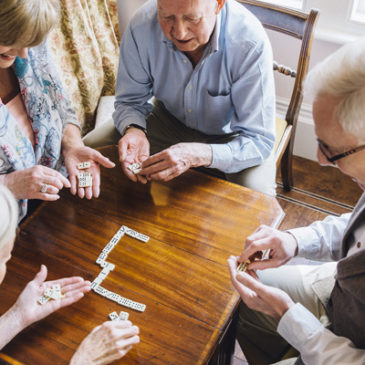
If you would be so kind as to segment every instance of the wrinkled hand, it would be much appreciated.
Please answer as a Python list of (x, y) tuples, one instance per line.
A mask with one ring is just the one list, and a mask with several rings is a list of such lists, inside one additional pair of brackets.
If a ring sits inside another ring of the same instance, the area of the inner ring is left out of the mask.
[(137, 128), (131, 128), (128, 129), (124, 136), (120, 140), (118, 145), (119, 155), (119, 159), (123, 170), (126, 176), (131, 180), (135, 182), (139, 181), (140, 182), (145, 184), (147, 180), (143, 174), (139, 174), (137, 175), (128, 169), (128, 165), (129, 166), (135, 163), (141, 163), (148, 158), (150, 145), (144, 132)]
[(229, 268), (232, 282), (239, 294), (243, 302), (250, 308), (261, 312), (279, 320), (294, 303), (286, 293), (280, 289), (268, 286), (263, 284), (259, 281), (251, 276), (247, 273), (236, 271), (238, 264), (238, 258), (234, 256), (231, 256), (228, 261)]
[[(89, 147), (83, 146), (79, 146), (67, 149), (64, 153), (65, 164), (68, 171), (71, 184), (71, 192), (74, 196), (77, 192), (80, 199), (85, 197), (88, 199), (99, 197), (100, 191), (100, 165), (101, 165), (107, 168), (113, 168), (115, 164), (99, 152)], [(90, 172), (92, 176), (92, 187), (82, 188), (78, 187), (78, 180), (77, 175), (81, 172)], [(77, 167), (79, 163), (88, 161), (91, 162), (91, 168), (80, 170)]]
[(168, 181), (182, 174), (192, 167), (205, 166), (210, 166), (212, 159), (212, 153), (211, 148), (209, 145), (201, 143), (178, 143), (150, 157), (143, 162), (141, 174), (146, 176), (151, 180), (155, 180)]
[[(4, 175), (4, 183), (12, 192), (17, 199), (37, 199), (49, 201), (54, 201), (60, 198), (59, 197), (58, 192), (64, 187), (69, 188), (71, 185), (68, 179), (57, 171), (45, 166), (37, 165), (23, 170), (15, 171)], [(44, 184), (48, 185), (45, 193), (41, 193), (41, 189)]]
[(92, 365), (97, 364), (99, 365), (108, 364), (123, 357), (131, 349), (133, 345), (139, 343), (139, 330), (137, 326), (132, 326), (131, 321), (108, 321), (93, 329), (93, 330), (82, 342), (71, 360), (70, 365)]
[[(269, 268), (279, 267), (287, 262), (297, 254), (298, 246), (295, 237), (288, 233), (280, 231), (264, 225), (262, 225), (253, 232), (250, 236), (246, 238), (245, 247), (239, 259), (239, 262), (245, 262), (246, 260), (250, 260), (254, 262), (249, 264), (248, 269), (251, 270), (261, 270)], [(259, 256), (262, 251), (271, 249), (270, 250), (268, 259), (265, 259), (261, 261), (254, 261), (254, 258)]]
[[(40, 320), (61, 308), (72, 304), (81, 299), (86, 292), (90, 291), (90, 282), (80, 277), (74, 277), (64, 278), (52, 281), (45, 282), (47, 275), (47, 268), (43, 264), (40, 271), (36, 275), (33, 280), (28, 283), (11, 309), (14, 316), (14, 320), (19, 324), (19, 327), (24, 328), (35, 322)], [(42, 295), (45, 289), (57, 284), (61, 285), (61, 290), (65, 297), (57, 300), (50, 300), (41, 306), (37, 301)]]

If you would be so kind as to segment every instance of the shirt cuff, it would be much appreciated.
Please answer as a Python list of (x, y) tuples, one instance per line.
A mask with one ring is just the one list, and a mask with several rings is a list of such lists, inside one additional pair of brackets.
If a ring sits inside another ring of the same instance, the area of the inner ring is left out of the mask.
[(145, 119), (141, 118), (137, 115), (134, 117), (129, 117), (120, 121), (116, 121), (114, 118), (114, 124), (116, 128), (123, 137), (124, 132), (126, 127), (132, 124), (134, 124), (138, 125), (145, 130), (146, 130), (146, 124), (147, 124)]
[(214, 168), (223, 171), (227, 171), (231, 161), (227, 161), (227, 156), (231, 156), (232, 152), (230, 148), (227, 144), (210, 144), (210, 145), (212, 149), (212, 162), (210, 166), (207, 167), (212, 168)]
[(297, 303), (290, 307), (282, 317), (278, 325), (277, 331), (286, 341), (300, 352), (309, 338), (313, 336), (313, 334), (322, 328), (323, 329), (324, 327), (318, 319), (308, 310), (304, 306), (299, 303)]
[(296, 256), (303, 257), (309, 257), (313, 254), (318, 251), (318, 243), (319, 239), (315, 231), (310, 227), (305, 227), (301, 228), (297, 228), (288, 230), (287, 231), (295, 237), (298, 245), (298, 255)]

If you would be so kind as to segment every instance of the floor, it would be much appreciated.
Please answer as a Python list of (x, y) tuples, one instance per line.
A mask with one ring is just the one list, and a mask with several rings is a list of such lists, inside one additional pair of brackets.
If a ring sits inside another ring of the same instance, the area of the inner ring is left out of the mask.
[[(360, 188), (348, 177), (342, 174), (337, 168), (329, 167), (321, 167), (315, 162), (298, 157), (294, 157), (293, 166), (294, 188), (289, 192), (284, 191), (280, 182), (280, 173), (278, 173), (278, 189), (277, 187), (278, 200), (285, 213), (285, 217), (279, 229), (285, 229), (307, 225), (316, 220), (322, 219), (329, 214), (338, 215), (346, 212), (350, 212), (356, 203), (362, 192)], [(249, 365), (237, 342), (232, 365)]]

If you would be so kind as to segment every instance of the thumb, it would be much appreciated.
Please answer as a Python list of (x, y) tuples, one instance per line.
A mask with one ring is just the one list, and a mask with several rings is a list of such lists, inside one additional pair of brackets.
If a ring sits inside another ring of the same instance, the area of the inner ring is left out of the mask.
[(41, 269), (40, 270), (36, 275), (34, 279), (33, 279), (36, 284), (40, 285), (46, 280), (48, 271), (46, 266), (45, 265), (41, 265)]
[(121, 163), (124, 162), (127, 156), (127, 151), (128, 143), (123, 140), (123, 139), (124, 138), (120, 139), (118, 146), (119, 154), (119, 160)]

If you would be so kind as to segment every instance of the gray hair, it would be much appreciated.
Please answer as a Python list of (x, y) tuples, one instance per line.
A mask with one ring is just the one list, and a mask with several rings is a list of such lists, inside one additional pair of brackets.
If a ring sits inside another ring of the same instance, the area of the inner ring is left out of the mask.
[(14, 238), (18, 220), (18, 206), (16, 201), (13, 195), (4, 185), (0, 185), (0, 251), (4, 245), (10, 242)]
[(304, 86), (304, 92), (313, 96), (315, 99), (325, 94), (328, 94), (341, 100), (334, 112), (337, 117), (339, 122), (345, 131), (356, 136), (361, 140), (365, 140), (365, 36), (359, 39), (342, 47), (313, 68), (308, 74)]
[(41, 43), (54, 25), (59, 17), (58, 4), (58, 0), (0, 0), (0, 45), (7, 46), (14, 46), (18, 48), (32, 47)]

